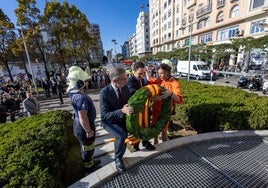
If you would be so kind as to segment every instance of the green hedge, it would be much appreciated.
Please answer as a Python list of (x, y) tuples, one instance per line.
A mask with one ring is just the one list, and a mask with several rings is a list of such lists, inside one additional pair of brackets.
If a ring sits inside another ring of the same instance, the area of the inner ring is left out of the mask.
[(68, 152), (68, 148), (72, 145), (75, 139), (72, 132), (72, 124), (71, 115), (68, 111), (50, 111), (46, 113), (26, 118), (22, 118), (12, 123), (2, 124), (0, 126), (0, 138), (1, 136), (0, 145), (0, 187), (64, 187), (62, 179), (63, 179), (62, 175), (64, 171), (66, 157)]
[(192, 126), (198, 133), (225, 130), (235, 130), (250, 129), (254, 130), (259, 129), (264, 129), (268, 128), (268, 99), (266, 96), (262, 97), (255, 94), (246, 92), (240, 89), (229, 87), (213, 85), (203, 84), (193, 81), (188, 82), (184, 80), (179, 80), (181, 87), (181, 91), (185, 102), (181, 105), (176, 107), (176, 115), (172, 118), (184, 126)]

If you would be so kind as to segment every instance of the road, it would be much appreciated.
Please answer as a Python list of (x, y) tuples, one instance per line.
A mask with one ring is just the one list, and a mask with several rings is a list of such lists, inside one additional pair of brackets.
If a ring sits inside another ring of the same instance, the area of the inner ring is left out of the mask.
[[(198, 80), (198, 82), (205, 84), (215, 85), (231, 87), (237, 88), (237, 84), (239, 77), (235, 76), (230, 76), (228, 77), (218, 77), (220, 78), (215, 81), (203, 80)], [(265, 95), (263, 94), (262, 90), (255, 91), (255, 90), (250, 91), (249, 89), (245, 88), (239, 88), (237, 89), (242, 89), (243, 91), (251, 93), (255, 93), (259, 95), (259, 96), (267, 96), (267, 94)], [(183, 77), (182, 79), (188, 79), (184, 77)], [(192, 79), (191, 81), (197, 81), (193, 79)], [(177, 77), (176, 74), (175, 77)]]

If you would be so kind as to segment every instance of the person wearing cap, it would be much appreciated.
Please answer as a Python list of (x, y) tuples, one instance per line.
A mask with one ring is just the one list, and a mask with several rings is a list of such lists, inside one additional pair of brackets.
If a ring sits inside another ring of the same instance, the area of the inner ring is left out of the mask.
[(69, 92), (69, 96), (74, 110), (73, 115), (73, 130), (74, 134), (79, 142), (81, 147), (81, 156), (83, 161), (84, 167), (85, 172), (91, 173), (100, 167), (98, 165), (102, 162), (98, 159), (93, 159), (93, 156), (95, 148), (95, 134), (96, 136), (95, 128), (96, 110), (92, 100), (85, 92), (85, 82), (89, 77), (87, 73), (81, 68), (77, 66), (71, 66), (67, 77), (68, 85), (67, 92)]
[[(165, 93), (160, 97), (165, 98), (171, 96), (171, 101), (172, 105), (171, 106), (171, 115), (175, 115), (175, 104), (181, 104), (183, 101), (182, 95), (180, 90), (180, 86), (178, 80), (171, 76), (171, 70), (172, 68), (167, 64), (163, 63), (158, 66), (157, 70), (158, 74), (158, 78), (152, 78), (149, 74), (147, 70), (146, 75), (149, 84), (158, 84), (166, 89)], [(162, 141), (164, 142), (166, 141), (168, 137), (168, 132), (169, 134), (169, 138), (172, 139), (173, 137), (173, 128), (174, 130), (173, 122), (169, 121), (165, 128), (162, 131)], [(159, 143), (157, 138), (155, 138), (155, 139), (155, 144)]]

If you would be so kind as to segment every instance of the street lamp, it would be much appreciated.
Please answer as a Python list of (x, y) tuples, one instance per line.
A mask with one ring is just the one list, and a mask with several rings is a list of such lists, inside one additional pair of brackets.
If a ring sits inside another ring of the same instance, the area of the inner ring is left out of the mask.
[(30, 71), (32, 76), (32, 80), (34, 84), (35, 91), (37, 95), (38, 98), (38, 92), (34, 76), (31, 64), (29, 55), (27, 47), (24, 36), (23, 32), (23, 28), (21, 24), (20, 27), (21, 25), (21, 34), (23, 41), (24, 46), (26, 55), (27, 57), (28, 62)]

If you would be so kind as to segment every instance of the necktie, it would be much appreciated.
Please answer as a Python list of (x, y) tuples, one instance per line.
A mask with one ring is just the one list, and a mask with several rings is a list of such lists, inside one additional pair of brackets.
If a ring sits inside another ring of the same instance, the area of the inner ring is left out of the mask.
[(118, 97), (120, 106), (123, 106), (124, 104), (122, 93), (120, 89), (118, 88), (117, 92), (118, 90)]

